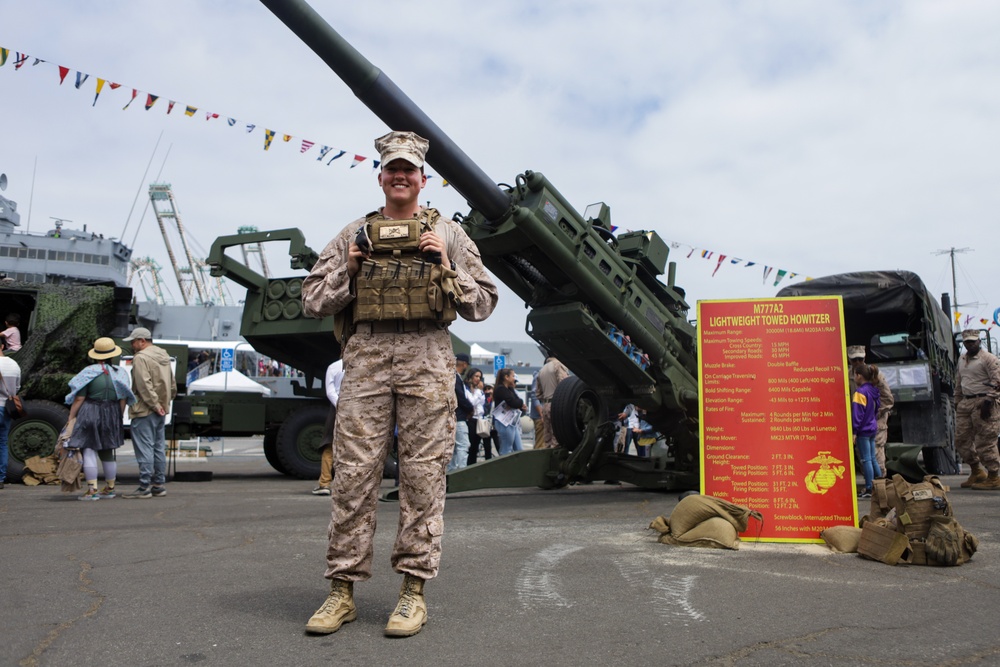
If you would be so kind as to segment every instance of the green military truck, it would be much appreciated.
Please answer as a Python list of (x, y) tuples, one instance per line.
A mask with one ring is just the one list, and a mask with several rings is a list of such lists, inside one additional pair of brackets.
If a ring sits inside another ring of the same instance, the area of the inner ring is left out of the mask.
[[(22, 372), (21, 394), (27, 414), (12, 423), (8, 438), (8, 481), (20, 481), (25, 461), (34, 456), (46, 457), (53, 453), (60, 432), (70, 413), (64, 402), (70, 379), (90, 362), (87, 354), (96, 338), (107, 335), (120, 341), (129, 334), (133, 291), (125, 286), (18, 283), (7, 279), (0, 283), (0, 313), (19, 313), (24, 347), (8, 356), (19, 364)], [(187, 345), (157, 343), (177, 360), (178, 394), (167, 437), (182, 440), (196, 437), (264, 435), (264, 453), (270, 465), (280, 472), (303, 480), (318, 477), (320, 461), (319, 448), (324, 423), (329, 407), (321, 386), (312, 387), (315, 376), (321, 378), (328, 354), (295, 357), (299, 363), (309, 359), (306, 383), (297, 389), (298, 397), (274, 398), (251, 394), (222, 391), (186, 394)], [(277, 299), (253, 301), (247, 311), (250, 317), (267, 318), (260, 310)], [(298, 299), (293, 278), (290, 297), (283, 291), (277, 300)], [(322, 324), (311, 319), (308, 324)]]
[(953, 401), (955, 369), (958, 356), (949, 317), (914, 272), (896, 270), (847, 273), (823, 277), (787, 286), (778, 292), (778, 297), (800, 297), (838, 295), (843, 298), (846, 344), (867, 347), (867, 362), (876, 364), (885, 376), (892, 390), (895, 402), (888, 424), (888, 449), (901, 444), (920, 447), (924, 469), (935, 474), (957, 474), (959, 461), (954, 446), (955, 422)]
[(109, 335), (120, 339), (127, 335), (132, 289), (102, 285), (36, 284), (2, 280), (0, 284), (0, 314), (17, 313), (21, 318), (22, 349), (7, 355), (19, 364), (22, 372), (20, 395), (24, 401), (27, 415), (12, 423), (8, 438), (8, 481), (21, 479), (24, 461), (33, 456), (48, 456), (53, 452), (58, 435), (68, 418), (68, 409), (64, 404), (69, 380), (88, 363), (87, 354), (96, 338)]

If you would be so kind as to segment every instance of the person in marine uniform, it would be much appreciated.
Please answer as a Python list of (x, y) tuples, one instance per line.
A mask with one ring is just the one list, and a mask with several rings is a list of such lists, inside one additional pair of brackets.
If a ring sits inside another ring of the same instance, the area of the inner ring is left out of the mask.
[(408, 636), (418, 633), (428, 618), (423, 585), (439, 573), (447, 467), (454, 447), (456, 430), (453, 351), (448, 325), (458, 315), (469, 321), (483, 321), (493, 312), (498, 298), (497, 289), (484, 268), (479, 251), (460, 225), (419, 204), (419, 196), (427, 181), (423, 167), (429, 141), (411, 132), (391, 132), (374, 141), (382, 159), (378, 182), (385, 196), (385, 206), (349, 224), (326, 247), (301, 287), (304, 312), (312, 317), (334, 316), (334, 328), (343, 348), (344, 372), (334, 436), (335, 476), (331, 485), (332, 507), (325, 577), (331, 580), (331, 590), (325, 602), (307, 622), (307, 633), (330, 634), (357, 617), (352, 585), (371, 578), (377, 497), (384, 461), (398, 425), (400, 519), (391, 558), (392, 569), (404, 575), (400, 598), (384, 630), (387, 636)]
[(971, 476), (960, 487), (981, 490), (1000, 490), (1000, 458), (997, 441), (1000, 430), (1000, 361), (997, 357), (982, 349), (978, 330), (966, 330), (961, 333), (966, 354), (961, 357), (957, 365), (955, 384), (956, 423), (955, 446), (962, 460), (972, 468)]

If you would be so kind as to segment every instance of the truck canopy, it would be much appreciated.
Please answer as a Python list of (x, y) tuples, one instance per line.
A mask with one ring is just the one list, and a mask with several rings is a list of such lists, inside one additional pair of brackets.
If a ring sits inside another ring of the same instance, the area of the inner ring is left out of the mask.
[[(896, 270), (846, 273), (818, 278), (787, 286), (778, 292), (779, 297), (839, 295), (843, 298), (845, 321), (845, 337), (848, 345), (864, 345), (869, 348), (869, 361), (919, 357), (918, 348), (931, 358), (953, 363), (955, 356), (950, 320), (936, 300), (931, 296), (919, 276), (910, 271)], [(893, 340), (886, 334), (907, 334)], [(882, 336), (881, 346), (877, 336)]]

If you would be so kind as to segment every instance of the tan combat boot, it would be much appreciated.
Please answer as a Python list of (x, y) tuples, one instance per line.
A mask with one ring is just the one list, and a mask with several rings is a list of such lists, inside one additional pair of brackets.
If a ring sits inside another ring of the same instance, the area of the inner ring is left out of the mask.
[(979, 464), (973, 465), (970, 477), (959, 485), (963, 488), (969, 488), (973, 486), (973, 484), (984, 482), (987, 480), (987, 474), (985, 469)]
[(408, 637), (418, 633), (427, 620), (427, 611), (423, 593), (425, 580), (406, 573), (402, 587), (398, 603), (386, 626), (384, 634), (390, 637)]
[(331, 583), (331, 591), (324, 603), (307, 622), (306, 629), (307, 633), (322, 634), (328, 634), (336, 632), (343, 623), (354, 621), (357, 617), (357, 613), (353, 598), (353, 582), (335, 579)]
[(975, 490), (1000, 490), (1000, 472), (996, 471), (990, 471), (987, 478), (983, 481), (974, 484), (970, 487)]

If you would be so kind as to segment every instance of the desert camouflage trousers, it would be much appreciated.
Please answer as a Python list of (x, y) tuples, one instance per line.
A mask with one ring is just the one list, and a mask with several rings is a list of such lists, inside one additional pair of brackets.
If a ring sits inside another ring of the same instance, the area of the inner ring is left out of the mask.
[(877, 417), (877, 430), (874, 441), (876, 452), (876, 459), (883, 476), (888, 477), (886, 466), (885, 446), (887, 442), (887, 425), (889, 413), (887, 412)]
[(559, 443), (556, 440), (552, 429), (551, 414), (551, 402), (539, 403), (538, 411), (541, 417), (542, 425), (542, 441), (535, 443), (535, 448), (551, 448), (558, 447)]
[(956, 405), (956, 423), (955, 446), (964, 463), (971, 465), (982, 465), (989, 471), (995, 472), (1000, 470), (1000, 456), (998, 452), (997, 439), (1000, 434), (1000, 405), (994, 404), (991, 416), (984, 420), (980, 414), (980, 405), (984, 399), (980, 398), (963, 398)]
[(398, 424), (399, 485), (399, 520), (391, 560), (393, 570), (425, 579), (436, 577), (440, 562), (446, 482), (444, 473), (453, 449), (455, 433), (454, 355), (447, 329), (436, 329), (420, 332), (383, 334), (355, 333), (344, 350), (345, 371), (338, 406), (333, 449), (335, 474), (331, 487), (331, 516), (325, 578), (358, 581), (371, 577), (377, 500), (384, 462), (392, 443), (394, 428)]

